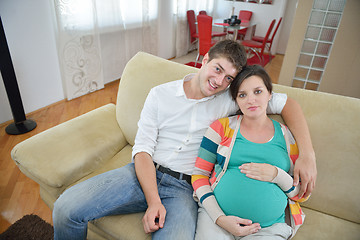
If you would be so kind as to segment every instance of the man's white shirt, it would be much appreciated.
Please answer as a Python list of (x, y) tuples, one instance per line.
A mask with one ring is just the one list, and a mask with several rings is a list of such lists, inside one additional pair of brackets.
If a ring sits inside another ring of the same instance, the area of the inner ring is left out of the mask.
[[(145, 152), (152, 156), (154, 162), (175, 171), (191, 175), (194, 167), (201, 141), (205, 132), (213, 121), (225, 117), (235, 113), (238, 109), (236, 102), (232, 99), (229, 91), (227, 90), (216, 95), (200, 99), (187, 99), (183, 86), (184, 81), (188, 81), (195, 75), (189, 74), (183, 79), (167, 83), (154, 87), (149, 93), (145, 102), (138, 124), (138, 128), (132, 153), (133, 158), (138, 152)], [(280, 114), (287, 101), (287, 94), (273, 93), (272, 98), (269, 103), (267, 112), (273, 114)]]

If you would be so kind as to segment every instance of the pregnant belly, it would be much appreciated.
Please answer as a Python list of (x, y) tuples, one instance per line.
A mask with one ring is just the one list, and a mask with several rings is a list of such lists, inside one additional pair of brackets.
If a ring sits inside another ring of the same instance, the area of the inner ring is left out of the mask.
[(215, 196), (220, 206), (226, 215), (234, 215), (245, 219), (249, 219), (256, 223), (260, 223), (261, 227), (266, 227), (278, 222), (285, 222), (285, 210), (287, 203), (287, 197), (279, 187), (275, 184), (251, 179), (247, 177), (237, 169), (228, 169), (216, 187), (214, 191)]

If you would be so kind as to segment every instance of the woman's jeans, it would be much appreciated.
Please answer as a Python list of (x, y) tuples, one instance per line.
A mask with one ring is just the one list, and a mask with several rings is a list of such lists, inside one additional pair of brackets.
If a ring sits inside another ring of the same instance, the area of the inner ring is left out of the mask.
[[(107, 172), (91, 178), (72, 187), (65, 191), (58, 199), (55, 203), (53, 212), (54, 234), (55, 240), (73, 240), (86, 239), (88, 222), (105, 216), (131, 213), (144, 212), (147, 208), (147, 204), (142, 190), (135, 173), (134, 164), (130, 163), (124, 167)], [(197, 204), (193, 199), (192, 195), (193, 191), (192, 186), (184, 180), (179, 180), (169, 175), (156, 171), (157, 178), (158, 189), (161, 200), (166, 209), (166, 214), (164, 227), (152, 234), (152, 239), (194, 239), (197, 219)]]
[(251, 234), (246, 236), (238, 237), (233, 236), (231, 233), (222, 228), (216, 224), (214, 222), (210, 217), (204, 208), (201, 206), (198, 210), (198, 219), (195, 240), (256, 240), (285, 240), (289, 239), (292, 234), (292, 228), (285, 223), (276, 223), (271, 226), (260, 229), (257, 233)]

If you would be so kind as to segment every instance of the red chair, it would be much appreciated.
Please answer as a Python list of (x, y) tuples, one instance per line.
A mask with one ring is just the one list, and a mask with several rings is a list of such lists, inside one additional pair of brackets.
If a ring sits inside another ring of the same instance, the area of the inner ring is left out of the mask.
[(262, 42), (258, 42), (253, 40), (243, 40), (241, 43), (242, 45), (256, 54), (260, 61), (262, 66), (264, 66), (264, 50), (267, 43), (266, 39), (267, 40), (275, 24), (276, 20), (274, 19), (273, 19)]
[(197, 16), (199, 35), (198, 54), (195, 61), (195, 68), (200, 58), (200, 56), (204, 56), (209, 50), (216, 42), (215, 40), (212, 40), (212, 17), (207, 15), (199, 15)]
[[(187, 18), (189, 26), (190, 34), (190, 42), (191, 44), (195, 43), (199, 36), (196, 29), (196, 23), (195, 14), (193, 10), (188, 10), (187, 13)], [(212, 37), (219, 37), (226, 36), (226, 33), (224, 32), (212, 32)]]
[(195, 14), (193, 10), (188, 10), (187, 13), (187, 18), (189, 26), (190, 34), (190, 42), (191, 44), (195, 42), (198, 38), (198, 34), (196, 28), (196, 23)]
[[(241, 19), (241, 22), (249, 22), (251, 19), (253, 12), (245, 10), (240, 10), (238, 19)], [(247, 31), (247, 28), (239, 30), (238, 31), (237, 40), (240, 40), (244, 39), (245, 36)], [(229, 34), (234, 34), (234, 32), (232, 31), (228, 31)]]
[[(282, 16), (279, 20), (279, 21), (271, 37), (271, 38), (266, 40), (267, 45), (267, 49), (269, 53), (270, 57), (270, 62), (272, 58), (271, 53), (271, 49), (274, 38), (282, 21)], [(265, 37), (258, 36), (254, 36), (253, 35), (252, 40), (259, 42), (263, 42), (264, 38)]]
[(199, 10), (199, 15), (207, 15), (207, 12), (205, 10), (201, 10), (200, 12)]

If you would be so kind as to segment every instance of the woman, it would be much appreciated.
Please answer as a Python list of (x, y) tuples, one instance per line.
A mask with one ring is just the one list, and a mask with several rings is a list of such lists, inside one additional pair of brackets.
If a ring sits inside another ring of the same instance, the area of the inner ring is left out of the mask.
[[(303, 221), (304, 217), (298, 202), (306, 200), (297, 198), (300, 186), (294, 187), (291, 175), (295, 161), (298, 156), (298, 151), (295, 141), (290, 132), (285, 126), (269, 118), (266, 113), (267, 106), (272, 94), (272, 86), (270, 77), (261, 66), (253, 65), (245, 68), (232, 83), (230, 88), (233, 99), (237, 102), (240, 109), (239, 115), (217, 120), (208, 129), (202, 141), (192, 178), (192, 183), (197, 197), (200, 203), (196, 239), (251, 239), (263, 237), (267, 239), (287, 239), (293, 236)], [(290, 204), (291, 214), (291, 228), (285, 221), (285, 209)]]

